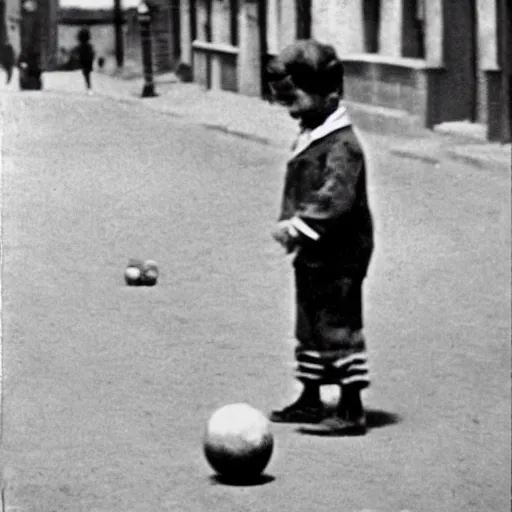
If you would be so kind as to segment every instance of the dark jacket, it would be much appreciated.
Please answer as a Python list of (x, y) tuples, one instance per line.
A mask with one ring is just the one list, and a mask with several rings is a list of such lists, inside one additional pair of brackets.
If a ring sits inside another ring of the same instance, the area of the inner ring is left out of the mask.
[(330, 266), (337, 272), (351, 276), (363, 278), (367, 272), (373, 250), (373, 224), (367, 196), (366, 171), (365, 158), (358, 140), (351, 126), (347, 122), (334, 124), (332, 130), (321, 128), (305, 148), (296, 153), (288, 163), (284, 188), (280, 220), (291, 219), (299, 234), (299, 247), (295, 261), (295, 265), (320, 266)]

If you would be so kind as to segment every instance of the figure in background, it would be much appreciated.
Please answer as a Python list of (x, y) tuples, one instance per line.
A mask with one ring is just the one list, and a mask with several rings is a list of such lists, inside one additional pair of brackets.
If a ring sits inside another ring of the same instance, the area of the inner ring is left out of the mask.
[(77, 40), (78, 38), (78, 51), (80, 67), (85, 80), (85, 84), (88, 91), (91, 91), (92, 87), (91, 80), (91, 76), (95, 55), (94, 49), (90, 41), (91, 37), (89, 29), (85, 27), (78, 32)]

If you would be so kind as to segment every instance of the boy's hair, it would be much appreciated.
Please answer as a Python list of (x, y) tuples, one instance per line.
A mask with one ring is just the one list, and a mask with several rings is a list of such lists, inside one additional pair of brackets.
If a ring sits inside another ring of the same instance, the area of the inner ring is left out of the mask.
[(78, 33), (77, 38), (80, 43), (85, 43), (89, 42), (91, 37), (89, 29), (86, 27), (84, 27), (80, 29)]
[(343, 65), (332, 46), (310, 39), (306, 40), (299, 40), (284, 48), (277, 57), (270, 61), (267, 67), (268, 82), (278, 87), (280, 83), (284, 86), (294, 86), (310, 94), (317, 94), (324, 96), (335, 93), (343, 94)]

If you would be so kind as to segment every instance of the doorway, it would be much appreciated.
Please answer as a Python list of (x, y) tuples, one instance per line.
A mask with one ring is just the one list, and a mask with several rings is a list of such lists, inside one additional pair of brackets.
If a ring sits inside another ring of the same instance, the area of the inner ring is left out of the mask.
[(439, 79), (439, 85), (437, 102), (438, 122), (463, 121), (475, 122), (478, 118), (479, 104), (477, 34), (477, 23), (476, 0), (460, 0), (454, 1), (444, 0), (443, 5), (443, 40), (445, 68)]

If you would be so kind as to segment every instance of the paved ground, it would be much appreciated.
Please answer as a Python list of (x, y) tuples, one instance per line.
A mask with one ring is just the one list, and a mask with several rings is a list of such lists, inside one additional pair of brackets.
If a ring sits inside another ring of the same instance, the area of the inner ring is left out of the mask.
[[(276, 451), (267, 472), (274, 478), (258, 487), (230, 487), (214, 482), (200, 450), (205, 420), (218, 405), (242, 400), (266, 410), (291, 398), (291, 277), (289, 263), (267, 235), (276, 214), (285, 154), (270, 146), (231, 137), (130, 103), (51, 91), (4, 95), (3, 174), (3, 432), (2, 452), (4, 509), (11, 512), (224, 511), (442, 511), (459, 512), (504, 511), (510, 508), (510, 181), (508, 171), (481, 169), (446, 160), (437, 164), (401, 159), (387, 152), (388, 139), (364, 134), (370, 153), (370, 193), (376, 221), (377, 250), (366, 288), (366, 320), (374, 383), (366, 396), (372, 430), (364, 439), (319, 439), (299, 435), (292, 427), (275, 427)], [(161, 264), (162, 282), (153, 289), (128, 289), (122, 282), (123, 266), (131, 256), (152, 257)]]

